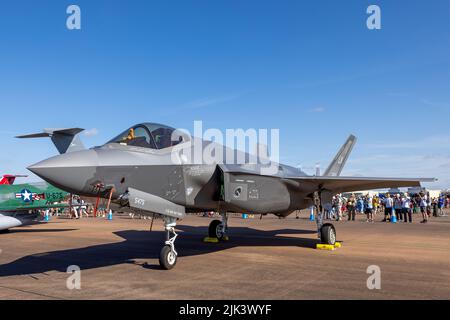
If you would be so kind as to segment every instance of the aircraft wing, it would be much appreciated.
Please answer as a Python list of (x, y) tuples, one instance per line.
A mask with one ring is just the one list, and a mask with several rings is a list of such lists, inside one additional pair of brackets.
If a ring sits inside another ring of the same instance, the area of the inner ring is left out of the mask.
[(308, 186), (304, 189), (310, 189), (314, 186), (317, 189), (325, 189), (330, 190), (336, 193), (351, 192), (363, 190), (405, 187), (420, 187), (423, 182), (434, 182), (437, 180), (433, 178), (380, 178), (358, 177), (325, 177), (321, 176), (317, 177), (297, 177), (287, 178), (290, 180), (294, 180), (300, 183), (300, 188), (302, 188), (302, 184), (306, 184)]
[[(57, 204), (39, 205), (26, 207), (22, 206), (23, 207), (18, 207), (4, 208), (0, 209), (0, 213), (5, 212), (12, 213), (10, 212), (26, 213), (32, 210), (37, 210), (58, 209), (65, 209), (70, 208), (70, 204), (66, 204), (62, 203), (64, 204)], [(91, 204), (73, 204), (72, 207), (75, 208), (81, 207), (85, 207), (90, 205)]]

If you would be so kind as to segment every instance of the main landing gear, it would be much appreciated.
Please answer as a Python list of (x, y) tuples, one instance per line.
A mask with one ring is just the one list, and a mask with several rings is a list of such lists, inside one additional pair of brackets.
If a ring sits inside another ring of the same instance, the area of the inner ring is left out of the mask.
[(333, 245), (333, 247), (336, 243), (336, 232), (335, 227), (331, 224), (327, 223), (322, 226), (320, 230), (320, 235), (321, 243), (324, 244)]
[(176, 218), (166, 217), (164, 221), (165, 223), (165, 229), (167, 233), (167, 239), (164, 246), (161, 251), (159, 261), (161, 268), (166, 270), (170, 270), (175, 267), (177, 262), (177, 258), (178, 254), (175, 249), (175, 241), (178, 235), (175, 231), (176, 222), (177, 220)]
[(220, 240), (225, 240), (229, 238), (226, 236), (228, 229), (228, 215), (225, 213), (220, 213), (221, 217), (221, 220), (214, 220), (210, 223), (208, 231), (208, 234), (209, 238), (214, 238)]
[(316, 208), (317, 208), (316, 221), (317, 226), (318, 236), (321, 242), (321, 244), (330, 245), (334, 246), (337, 243), (336, 230), (333, 224), (327, 223), (324, 224), (323, 221), (324, 215), (322, 203), (322, 191), (319, 191), (314, 194), (313, 200)]

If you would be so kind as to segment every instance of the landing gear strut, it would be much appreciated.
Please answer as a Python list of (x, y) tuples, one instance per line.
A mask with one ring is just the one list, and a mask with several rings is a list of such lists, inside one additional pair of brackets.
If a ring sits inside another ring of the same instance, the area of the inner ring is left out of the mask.
[(323, 213), (319, 211), (318, 211), (316, 219), (317, 226), (318, 232), (318, 236), (320, 239), (322, 244), (324, 244), (335, 245), (336, 241), (336, 231), (335, 226), (329, 223), (323, 224)]
[(322, 196), (321, 192), (317, 192), (314, 196), (314, 200), (317, 210), (316, 221), (318, 233), (318, 236), (322, 244), (335, 245), (337, 237), (336, 236), (336, 230), (333, 224), (328, 223), (324, 224), (323, 221), (323, 215)]
[(164, 246), (161, 251), (159, 261), (160, 265), (163, 269), (168, 270), (174, 268), (177, 262), (177, 258), (178, 254), (175, 249), (175, 241), (178, 235), (175, 231), (175, 228), (177, 219), (168, 217), (164, 219), (165, 224), (165, 228), (167, 233), (167, 239)]
[(226, 234), (228, 230), (228, 215), (225, 213), (220, 213), (222, 219), (220, 220), (214, 220), (210, 223), (208, 232), (208, 236), (211, 238), (216, 238), (219, 240), (223, 240), (226, 238)]

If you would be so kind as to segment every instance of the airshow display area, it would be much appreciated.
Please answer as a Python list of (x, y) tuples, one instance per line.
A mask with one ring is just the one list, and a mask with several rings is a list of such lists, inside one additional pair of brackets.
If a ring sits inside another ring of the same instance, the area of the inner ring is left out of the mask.
[[(448, 216), (450, 196), (446, 191), (426, 190), (420, 183), (436, 184), (435, 178), (373, 178), (340, 176), (357, 141), (356, 136), (350, 136), (322, 175), (309, 176), (300, 169), (277, 163), (273, 174), (263, 173), (266, 167), (258, 157), (255, 163), (231, 164), (225, 161), (209, 164), (190, 163), (185, 154), (193, 154), (197, 143), (205, 150), (232, 152), (234, 160), (241, 151), (183, 134), (176, 136), (177, 130), (162, 124), (144, 123), (132, 127), (102, 146), (85, 149), (79, 136), (83, 129), (47, 129), (42, 133), (18, 136), (22, 139), (50, 137), (61, 154), (30, 166), (29, 170), (46, 181), (41, 183), (15, 184), (15, 179), (25, 176), (4, 175), (0, 189), (2, 195), (0, 225), (3, 231), (1, 265), (2, 298), (33, 298), (37, 292), (51, 298), (84, 298), (106, 299), (125, 298), (121, 286), (110, 286), (110, 281), (123, 281), (122, 285), (152, 288), (127, 291), (126, 298), (147, 299), (230, 299), (226, 290), (194, 290), (198, 279), (182, 280), (183, 290), (179, 290), (180, 280), (186, 273), (197, 273), (204, 282), (217, 281), (217, 270), (222, 270), (224, 284), (230, 287), (234, 298), (245, 299), (312, 298), (316, 299), (341, 297), (390, 299), (400, 294), (409, 298), (448, 298), (448, 286), (439, 279), (448, 272), (448, 255), (441, 253), (448, 249), (442, 239), (448, 237)], [(408, 292), (400, 285), (403, 280), (395, 270), (406, 264), (416, 266), (407, 274), (412, 278), (417, 271), (426, 282), (408, 282)], [(381, 263), (385, 272), (382, 291), (381, 282), (374, 280), (373, 288), (363, 280), (368, 269)], [(271, 274), (281, 267), (285, 271), (276, 278), (280, 289), (267, 291), (266, 282), (259, 280), (260, 272)], [(59, 283), (70, 270), (82, 273), (90, 281)], [(157, 282), (161, 270), (172, 270), (180, 261), (175, 271), (166, 271), (174, 286)], [(314, 289), (310, 286), (298, 287), (298, 281), (306, 277), (314, 280)], [(38, 282), (29, 282), (23, 276), (45, 274)], [(253, 281), (252, 287), (260, 289), (249, 291), (241, 286), (242, 281)], [(341, 273), (350, 268), (356, 270), (349, 279)], [(332, 282), (335, 290), (321, 291)], [(424, 272), (431, 264), (435, 273)], [(106, 271), (110, 280), (98, 276)], [(372, 189), (390, 187), (387, 191)], [(429, 286), (434, 282), (439, 282), (440, 286)], [(304, 267), (298, 271), (299, 260)], [(317, 271), (307, 276), (312, 269)]]
[[(128, 319), (139, 302), (152, 318), (156, 309), (167, 319), (273, 319), (284, 309), (295, 315), (309, 309), (329, 318), (341, 306), (333, 300), (383, 300), (377, 309), (387, 312), (383, 306), (398, 300), (450, 300), (450, 40), (450, 2), (438, 0), (408, 2), (408, 6), (394, 1), (231, 0), (133, 1), (18, 1), (2, 3), (0, 13), (0, 139), (0, 302), (5, 310), (53, 311), (54, 300), (108, 300), (96, 310), (121, 310)], [(36, 308), (25, 306), (28, 300), (46, 300)], [(391, 303), (398, 310), (418, 309)], [(64, 307), (65, 312), (84, 308)], [(302, 308), (298, 301), (312, 306)]]

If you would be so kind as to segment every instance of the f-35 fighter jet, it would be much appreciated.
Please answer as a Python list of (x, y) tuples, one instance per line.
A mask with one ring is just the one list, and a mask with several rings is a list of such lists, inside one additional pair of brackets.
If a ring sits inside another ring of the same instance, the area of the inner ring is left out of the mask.
[[(42, 133), (18, 137), (26, 138), (50, 137), (61, 154), (28, 167), (31, 171), (51, 184), (68, 192), (85, 196), (111, 197), (114, 204), (124, 211), (128, 210), (150, 215), (159, 213), (164, 219), (167, 238), (160, 254), (160, 264), (163, 269), (171, 269), (176, 265), (178, 253), (175, 248), (176, 233), (175, 229), (177, 221), (184, 218), (187, 213), (211, 211), (220, 212), (221, 220), (211, 221), (208, 236), (224, 240), (228, 231), (228, 213), (273, 214), (284, 218), (295, 211), (311, 207), (319, 198), (319, 207), (331, 201), (333, 195), (340, 193), (380, 188), (420, 186), (420, 182), (431, 182), (435, 179), (404, 179), (349, 177), (340, 177), (341, 172), (356, 141), (355, 136), (350, 136), (323, 176), (309, 176), (297, 168), (267, 161), (263, 156), (254, 158), (249, 154), (191, 136), (164, 125), (152, 123), (145, 123), (134, 126), (100, 147), (85, 150), (78, 136), (82, 129), (47, 129)], [(320, 223), (318, 229), (321, 242), (328, 244), (336, 244), (336, 231), (333, 225)], [(213, 155), (214, 161), (205, 161), (201, 154)]]

